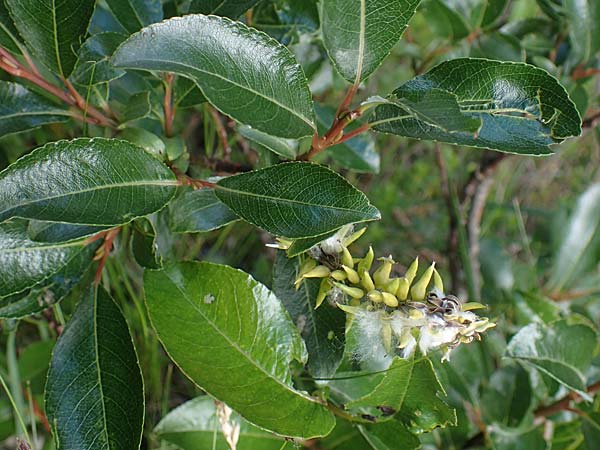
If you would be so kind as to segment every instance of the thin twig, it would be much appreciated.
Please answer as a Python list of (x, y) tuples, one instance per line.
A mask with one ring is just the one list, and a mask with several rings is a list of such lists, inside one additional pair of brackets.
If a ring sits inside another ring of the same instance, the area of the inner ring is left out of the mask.
[[(581, 395), (575, 392), (571, 392), (552, 404), (545, 406), (536, 409), (534, 413), (535, 417), (547, 417), (570, 408), (571, 402), (579, 402), (583, 399)], [(586, 392), (590, 394), (600, 391), (600, 381), (599, 381), (587, 387)]]
[(227, 132), (222, 122), (218, 112), (214, 108), (210, 108), (210, 112), (216, 127), (218, 136), (223, 150), (223, 159), (228, 160), (231, 153), (231, 149), (228, 143), (228, 137)]
[(167, 73), (165, 76), (165, 83), (164, 106), (164, 123), (165, 135), (170, 138), (173, 134), (173, 125), (176, 107), (173, 104), (172, 97), (174, 77), (174, 73)]
[(469, 214), (468, 223), (469, 254), (471, 261), (472, 272), (474, 289), (476, 294), (476, 298), (481, 298), (481, 279), (479, 259), (480, 248), (479, 244), (481, 223), (486, 201), (493, 182), (493, 177), (485, 177), (477, 187), (474, 195), (471, 209)]

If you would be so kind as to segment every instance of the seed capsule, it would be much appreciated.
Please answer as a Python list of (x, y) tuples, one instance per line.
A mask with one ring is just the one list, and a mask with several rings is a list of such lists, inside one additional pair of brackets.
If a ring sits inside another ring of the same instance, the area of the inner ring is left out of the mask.
[(361, 276), (361, 283), (363, 287), (367, 290), (367, 292), (371, 291), (375, 289), (375, 286), (373, 281), (368, 271), (367, 270), (363, 270), (360, 276)]
[(444, 292), (444, 288), (443, 281), (440, 275), (436, 269), (434, 267), (433, 275), (434, 287), (438, 290), (443, 293)]
[(395, 295), (392, 294), (388, 292), (382, 292), (383, 301), (387, 306), (392, 307), (397, 307), (399, 304), (399, 302)]
[(397, 296), (399, 300), (403, 300), (403, 301), (407, 299), (410, 287), (410, 283), (408, 279), (405, 277), (401, 277), (403, 278), (399, 278), (399, 283), (398, 288), (396, 292), (396, 296)]
[(348, 281), (353, 284), (359, 284), (360, 282), (360, 278), (357, 272), (353, 269), (345, 265), (342, 266), (342, 267), (347, 276)]
[(392, 278), (383, 288), (383, 290), (387, 292), (395, 295), (399, 287), (400, 283), (400, 279), (398, 278)]
[(357, 240), (366, 232), (367, 228), (363, 226), (363, 228), (355, 232), (346, 238), (344, 239), (343, 244), (347, 247)]
[(383, 296), (381, 292), (376, 290), (370, 290), (367, 295), (367, 299), (373, 302), (374, 303), (379, 303), (383, 302)]
[(343, 247), (342, 251), (341, 262), (342, 264), (347, 266), (351, 268), (353, 268), (354, 264), (352, 256), (346, 247)]
[(319, 265), (309, 271), (303, 275), (303, 278), (323, 278), (329, 276), (331, 272), (329, 268), (323, 265)]
[(413, 282), (418, 270), (418, 255), (413, 262), (411, 264), (407, 270), (405, 274), (405, 278), (409, 281), (409, 285)]
[(374, 252), (371, 246), (370, 246), (368, 251), (365, 256), (359, 263), (358, 261), (358, 272), (361, 273), (364, 271), (369, 271), (371, 268), (374, 258)]
[(342, 281), (346, 279), (347, 277), (347, 275), (345, 271), (341, 270), (335, 270), (331, 272), (331, 276), (334, 280), (338, 281)]
[(355, 287), (351, 287), (339, 282), (334, 282), (334, 285), (337, 287), (343, 292), (350, 296), (351, 298), (358, 299), (362, 298), (364, 296), (364, 292), (362, 289)]
[(324, 278), (321, 282), (319, 290), (316, 299), (315, 305), (315, 309), (316, 309), (322, 304), (326, 297), (332, 286), (327, 278)]
[(308, 272), (317, 266), (317, 262), (315, 259), (311, 258), (307, 258), (303, 263), (299, 271), (298, 276), (301, 277)]
[(390, 256), (386, 258), (378, 258), (382, 262), (378, 269), (374, 272), (373, 277), (374, 282), (377, 287), (380, 288), (384, 286), (389, 282), (389, 278), (391, 271), (392, 266), (394, 262), (390, 254)]
[(414, 301), (420, 301), (424, 299), (426, 294), (427, 288), (432, 277), (436, 263), (432, 263), (426, 270), (421, 277), (412, 287), (410, 292), (411, 294), (411, 299)]

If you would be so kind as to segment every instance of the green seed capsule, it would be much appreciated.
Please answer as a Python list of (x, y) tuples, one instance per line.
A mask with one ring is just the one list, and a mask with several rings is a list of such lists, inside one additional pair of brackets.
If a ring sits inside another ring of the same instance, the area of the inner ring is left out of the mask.
[(387, 292), (382, 292), (383, 301), (387, 306), (392, 307), (397, 307), (399, 304), (399, 302), (395, 295), (392, 294)]
[(360, 299), (364, 296), (364, 292), (362, 289), (355, 287), (351, 287), (344, 284), (338, 282), (334, 282), (334, 285), (337, 287), (352, 298), (356, 299)]
[(352, 256), (346, 247), (343, 247), (341, 259), (341, 263), (351, 268), (355, 267), (354, 266), (354, 262)]
[(324, 278), (321, 282), (319, 290), (316, 299), (315, 305), (315, 309), (316, 309), (322, 304), (326, 297), (329, 291), (331, 290), (332, 286), (328, 280), (328, 279)]
[(306, 273), (303, 276), (303, 278), (322, 278), (327, 277), (331, 274), (329, 273), (331, 272), (329, 268), (323, 265), (319, 265)]
[(411, 264), (407, 270), (405, 274), (405, 278), (409, 281), (409, 285), (413, 282), (418, 270), (418, 255), (413, 262)]
[(433, 276), (434, 286), (436, 289), (443, 293), (444, 292), (444, 288), (443, 281), (440, 275), (436, 269), (434, 268)]
[(347, 278), (350, 283), (355, 284), (359, 284), (360, 282), (360, 278), (357, 272), (353, 269), (345, 265), (341, 266), (347, 275)]
[(304, 262), (300, 268), (298, 275), (300, 277), (301, 277), (308, 272), (317, 266), (317, 262), (316, 260), (311, 258), (307, 258)]
[(383, 288), (383, 290), (387, 292), (395, 295), (399, 287), (400, 283), (400, 279), (398, 278), (392, 278)]
[(370, 290), (367, 295), (367, 299), (374, 303), (379, 303), (383, 302), (383, 296), (381, 292), (376, 290)]
[(368, 271), (367, 270), (363, 270), (360, 276), (361, 276), (361, 283), (363, 287), (367, 290), (367, 292), (371, 291), (375, 289), (375, 286), (373, 281)]
[(426, 294), (427, 288), (432, 277), (434, 271), (435, 265), (435, 261), (426, 270), (419, 280), (412, 286), (411, 291), (411, 299), (414, 301), (420, 301), (424, 299)]
[(401, 277), (403, 278), (399, 278), (399, 283), (398, 288), (396, 292), (396, 297), (397, 295), (398, 299), (403, 301), (407, 299), (410, 287), (410, 283), (408, 279), (405, 277)]
[(389, 282), (389, 278), (391, 271), (392, 266), (394, 262), (390, 255), (389, 257), (385, 258), (378, 258), (382, 263), (374, 273), (373, 278), (375, 284), (378, 288), (382, 288), (384, 286)]
[(364, 271), (370, 271), (374, 258), (374, 252), (371, 246), (370, 245), (369, 249), (364, 258), (362, 258), (358, 264), (358, 272), (361, 273)]
[(331, 276), (334, 280), (339, 281), (344, 281), (347, 277), (347, 275), (345, 271), (341, 270), (335, 270), (331, 272)]
[(349, 236), (343, 241), (343, 245), (347, 247), (348, 246), (350, 245), (358, 239), (366, 232), (367, 228), (363, 226), (363, 228), (355, 232)]

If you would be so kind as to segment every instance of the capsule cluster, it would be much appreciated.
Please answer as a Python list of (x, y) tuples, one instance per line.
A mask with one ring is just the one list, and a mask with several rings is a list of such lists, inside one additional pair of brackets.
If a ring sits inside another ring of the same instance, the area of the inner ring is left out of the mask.
[[(347, 228), (310, 249), (294, 283), (297, 289), (305, 279), (320, 278), (321, 282), (316, 301), (317, 309), (327, 299), (348, 314), (366, 341), (377, 339), (387, 354), (398, 354), (403, 357), (410, 357), (418, 347), (422, 354), (442, 348), (445, 352), (443, 359), (447, 359), (451, 350), (462, 343), (467, 343), (480, 338), (479, 334), (496, 325), (485, 318), (477, 315), (472, 311), (485, 307), (478, 303), (462, 303), (456, 296), (444, 294), (443, 280), (432, 262), (419, 277), (419, 259), (415, 259), (402, 276), (393, 276), (394, 261), (391, 256), (379, 258), (376, 264), (374, 251), (371, 246), (364, 256), (357, 258), (347, 248), (365, 232), (366, 228), (354, 232)], [(369, 353), (375, 347), (368, 343), (364, 351)]]

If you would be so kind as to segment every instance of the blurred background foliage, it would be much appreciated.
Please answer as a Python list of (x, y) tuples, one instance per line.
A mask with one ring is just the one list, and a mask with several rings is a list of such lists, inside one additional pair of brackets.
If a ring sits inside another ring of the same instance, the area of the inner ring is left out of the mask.
[[(357, 93), (360, 99), (392, 90), (405, 81), (446, 59), (469, 56), (526, 62), (546, 69), (566, 86), (583, 119), (584, 135), (561, 144), (552, 156), (533, 158), (381, 135), (366, 136), (352, 148), (330, 148), (320, 157), (365, 192), (382, 214), (382, 221), (370, 224), (367, 234), (358, 243), (360, 255), (371, 244), (378, 254), (393, 254), (401, 273), (416, 255), (435, 262), (457, 295), (489, 304), (488, 315), (499, 324), (481, 341), (454, 351), (450, 362), (436, 365), (437, 373), (458, 416), (458, 424), (425, 436), (425, 449), (494, 448), (500, 450), (594, 450), (600, 448), (600, 396), (586, 403), (550, 378), (505, 357), (507, 344), (517, 331), (532, 323), (546, 324), (562, 317), (600, 323), (600, 2), (596, 0), (424, 0), (394, 53)], [(141, 270), (131, 252), (122, 245), (110, 258), (104, 275), (111, 278), (112, 296), (119, 301), (134, 332), (148, 396), (144, 448), (170, 448), (151, 431), (168, 411), (199, 393), (166, 357), (148, 324), (141, 294)], [(279, 157), (237, 131), (237, 125), (200, 100), (187, 96), (181, 101), (175, 123), (176, 137), (169, 145), (178, 162), (196, 175), (225, 174), (273, 164)], [(347, 85), (332, 68), (320, 41), (317, 3), (309, 0), (261, 0), (243, 19), (291, 47), (305, 68), (322, 115), (340, 102)], [(56, 333), (75, 304), (76, 294), (53, 310), (25, 319), (18, 328), (18, 348), (9, 322), (2, 327), (0, 369), (4, 375), (17, 365), (23, 397), (40, 434), (49, 428), (41, 413), (45, 372)], [(269, 286), (275, 251), (264, 247), (273, 237), (239, 220), (220, 230), (192, 235), (172, 233), (157, 217), (156, 225), (161, 232), (161, 252), (184, 259), (200, 259), (224, 263), (244, 269)], [(24, 153), (47, 142), (83, 135), (102, 135), (104, 130), (72, 123), (47, 125), (37, 131), (0, 138), (0, 169)], [(150, 90), (158, 82), (148, 76), (128, 74), (90, 92), (125, 109), (135, 95)], [(311, 449), (366, 449), (358, 433), (340, 428), (322, 442), (306, 443)], [(142, 115), (132, 113), (133, 126), (149, 131), (160, 130), (161, 98), (142, 97)], [(9, 402), (3, 395), (0, 399), (0, 441), (6, 440), (4, 448), (14, 448), (14, 423)], [(100, 0), (90, 30), (126, 33)], [(585, 375), (591, 392), (599, 389), (600, 359), (596, 354)], [(176, 15), (185, 8), (185, 1), (163, 0), (164, 17)], [(177, 80), (176, 95), (190, 89), (184, 80)], [(134, 231), (127, 228), (118, 239), (127, 241)], [(565, 352), (579, 343), (565, 342)]]

